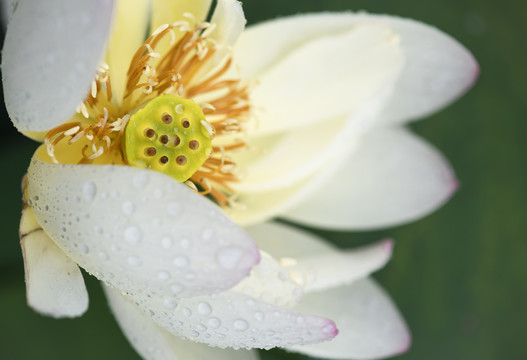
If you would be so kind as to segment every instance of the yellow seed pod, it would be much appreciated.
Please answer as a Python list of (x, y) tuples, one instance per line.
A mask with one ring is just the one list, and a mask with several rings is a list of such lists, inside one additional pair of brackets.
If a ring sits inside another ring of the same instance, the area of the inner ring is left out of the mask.
[(143, 168), (150, 168), (167, 174), (182, 182), (191, 177), (202, 165), (212, 153), (211, 136), (211, 126), (205, 121), (205, 117), (200, 107), (194, 101), (170, 95), (162, 95), (152, 100), (132, 115), (126, 127), (122, 145), (125, 158), (130, 165)]

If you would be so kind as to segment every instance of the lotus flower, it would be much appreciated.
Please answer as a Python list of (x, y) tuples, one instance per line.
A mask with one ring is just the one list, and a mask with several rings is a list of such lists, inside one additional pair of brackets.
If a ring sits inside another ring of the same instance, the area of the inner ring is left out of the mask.
[(79, 266), (103, 281), (114, 314), (130, 342), (145, 359), (206, 358), (257, 358), (256, 351), (222, 350), (204, 345), (237, 349), (282, 347), (327, 358), (379, 358), (406, 351), (410, 342), (407, 327), (388, 297), (366, 276), (386, 263), (391, 254), (391, 239), (354, 251), (338, 251), (319, 239), (285, 225), (269, 222), (277, 216), (308, 225), (338, 229), (366, 229), (398, 224), (421, 217), (437, 208), (454, 192), (457, 182), (449, 165), (437, 151), (404, 128), (404, 122), (426, 116), (454, 100), (470, 87), (477, 75), (477, 65), (471, 55), (453, 39), (426, 25), (398, 18), (353, 13), (304, 15), (272, 21), (244, 30), (245, 21), (240, 4), (232, 0), (219, 0), (209, 23), (204, 22), (211, 0), (45, 1), (20, 0), (8, 26), (2, 66), (6, 105), (14, 125), (28, 136), (44, 142), (35, 153), (23, 183), (24, 205), (20, 231), (25, 263), (28, 304), (39, 312), (56, 317), (80, 316), (88, 307), (88, 298)]

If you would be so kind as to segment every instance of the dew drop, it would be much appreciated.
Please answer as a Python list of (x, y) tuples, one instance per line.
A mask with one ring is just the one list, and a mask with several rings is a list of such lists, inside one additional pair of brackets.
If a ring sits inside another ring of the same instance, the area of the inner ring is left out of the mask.
[(99, 255), (99, 258), (105, 261), (109, 260), (109, 255), (104, 252), (99, 252), (98, 257)]
[(169, 214), (173, 216), (177, 216), (181, 214), (183, 210), (182, 205), (176, 202), (172, 202), (168, 204), (167, 203), (166, 209), (168, 214)]
[(126, 215), (132, 215), (135, 210), (135, 205), (131, 201), (127, 201), (122, 204), (122, 212)]
[(89, 252), (89, 248), (86, 244), (82, 244), (80, 247), (80, 251), (85, 254), (88, 254)]
[(300, 317), (297, 317), (296, 321), (299, 325), (300, 324), (304, 323), (304, 318), (302, 316), (298, 316)]
[(183, 114), (185, 110), (185, 106), (183, 104), (179, 104), (175, 106), (175, 109), (176, 113), (181, 114)]
[(185, 249), (189, 249), (191, 246), (191, 241), (189, 239), (185, 238), (184, 238), (180, 240), (180, 244), (181, 248)]
[(263, 313), (261, 312), (255, 312), (254, 314), (254, 318), (258, 321), (263, 321), (265, 317)]
[(238, 319), (233, 322), (233, 324), (234, 328), (239, 331), (244, 331), (248, 329), (249, 325), (247, 321), (243, 319)]
[(196, 330), (202, 331), (206, 331), (207, 329), (207, 327), (206, 326), (202, 324), (198, 324), (196, 328), (198, 329)]
[(172, 247), (173, 243), (173, 242), (172, 238), (166, 236), (161, 239), (161, 244), (163, 248), (168, 249)]
[(205, 302), (201, 302), (203, 303), (198, 304), (197, 310), (199, 314), (205, 316), (209, 315), (212, 311), (212, 310), (211, 306), (207, 303)]
[(176, 267), (180, 267), (182, 268), (188, 266), (189, 262), (188, 258), (185, 256), (178, 256), (174, 258), (173, 263)]
[(227, 269), (234, 269), (239, 263), (241, 259), (243, 254), (243, 249), (236, 247), (226, 247), (221, 249), (217, 252), (216, 259), (220, 266)]
[(221, 326), (221, 322), (218, 318), (214, 317), (213, 317), (208, 320), (208, 324), (211, 328), (216, 329), (220, 327)]
[(192, 311), (188, 308), (186, 306), (183, 310), (183, 314), (187, 317), (190, 317), (192, 315)]
[(134, 176), (132, 182), (134, 187), (139, 188), (144, 188), (148, 183), (148, 178), (147, 174), (142, 173)]
[(95, 183), (92, 181), (88, 181), (84, 183), (82, 192), (83, 192), (84, 199), (89, 202), (93, 201), (95, 197), (97, 191)]
[(181, 293), (184, 289), (184, 286), (183, 286), (179, 284), (174, 284), (171, 286), (171, 290), (173, 294), (177, 294)]
[(129, 244), (136, 245), (141, 241), (143, 235), (140, 229), (136, 226), (131, 226), (127, 228), (126, 228), (124, 232), (124, 237)]
[(203, 230), (201, 235), (203, 240), (208, 241), (212, 239), (214, 235), (214, 229), (208, 227)]
[(129, 256), (127, 260), (130, 265), (133, 266), (137, 267), (142, 265), (142, 261), (139, 257), (133, 256)]
[(172, 310), (176, 308), (177, 307), (177, 303), (175, 299), (168, 298), (164, 300), (164, 303), (163, 303), (166, 308)]
[(162, 281), (165, 281), (171, 278), (170, 274), (166, 271), (159, 271), (157, 275), (158, 279)]

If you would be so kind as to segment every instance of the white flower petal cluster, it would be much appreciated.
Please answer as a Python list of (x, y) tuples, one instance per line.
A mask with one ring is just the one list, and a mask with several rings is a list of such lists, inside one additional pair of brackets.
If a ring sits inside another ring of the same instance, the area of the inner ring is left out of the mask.
[[(244, 29), (245, 21), (240, 3), (232, 0), (219, 0), (211, 20), (214, 40), (233, 48), (233, 57), (243, 79), (254, 84), (249, 95), (254, 112), (246, 135), (250, 150), (235, 154), (235, 161), (247, 174), (234, 188), (243, 207), (225, 210), (163, 173), (127, 166), (105, 165), (59, 165), (44, 161), (37, 150), (27, 171), (27, 204), (19, 227), (25, 263), (28, 303), (37, 311), (55, 317), (78, 317), (88, 308), (88, 297), (79, 266), (102, 281), (113, 313), (130, 342), (144, 359), (258, 359), (258, 352), (234, 349), (283, 347), (314, 356), (339, 359), (384, 357), (404, 352), (410, 344), (409, 331), (390, 298), (367, 276), (390, 260), (393, 244), (391, 239), (354, 251), (340, 251), (322, 240), (290, 226), (271, 222), (276, 216), (309, 226), (349, 230), (391, 226), (420, 218), (442, 205), (458, 187), (452, 168), (436, 149), (404, 128), (405, 122), (422, 118), (453, 102), (474, 83), (479, 69), (471, 54), (452, 38), (431, 27), (411, 20), (360, 13), (324, 13), (282, 18)], [(4, 47), (2, 69), (6, 105), (14, 125), (31, 138), (67, 121), (85, 96), (102, 57), (110, 66), (115, 94), (122, 94), (127, 65), (148, 31), (191, 17), (201, 23), (209, 12), (212, 0), (46, 0), (20, 0), (10, 21)]]

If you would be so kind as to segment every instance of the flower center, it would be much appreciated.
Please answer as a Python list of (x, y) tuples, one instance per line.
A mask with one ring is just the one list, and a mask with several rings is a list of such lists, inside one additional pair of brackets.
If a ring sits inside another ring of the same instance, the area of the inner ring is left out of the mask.
[(124, 141), (122, 143), (125, 159), (130, 165), (145, 168), (150, 168), (167, 174), (182, 182), (190, 178), (205, 162), (212, 151), (211, 139), (213, 135), (211, 126), (206, 122), (205, 117), (200, 107), (192, 101), (171, 95), (163, 95), (152, 100), (145, 106), (132, 115), (125, 129)]
[[(229, 156), (229, 152), (244, 148), (246, 142), (235, 136), (241, 134), (249, 115), (248, 90), (233, 73), (232, 59), (226, 48), (207, 38), (213, 28), (206, 23), (198, 24), (192, 28), (188, 22), (184, 21), (160, 27), (150, 35), (131, 59), (122, 98), (116, 99), (112, 92), (109, 66), (103, 63), (98, 69), (87, 97), (79, 106), (76, 114), (70, 121), (48, 132), (45, 138), (46, 160), (58, 163), (89, 164), (111, 164), (128, 165), (160, 171), (184, 183), (201, 194), (209, 195), (222, 206), (231, 206), (234, 193), (228, 183), (238, 181), (235, 171), (235, 165)], [(157, 52), (160, 43), (166, 45), (167, 39), (171, 39), (170, 45)]]

